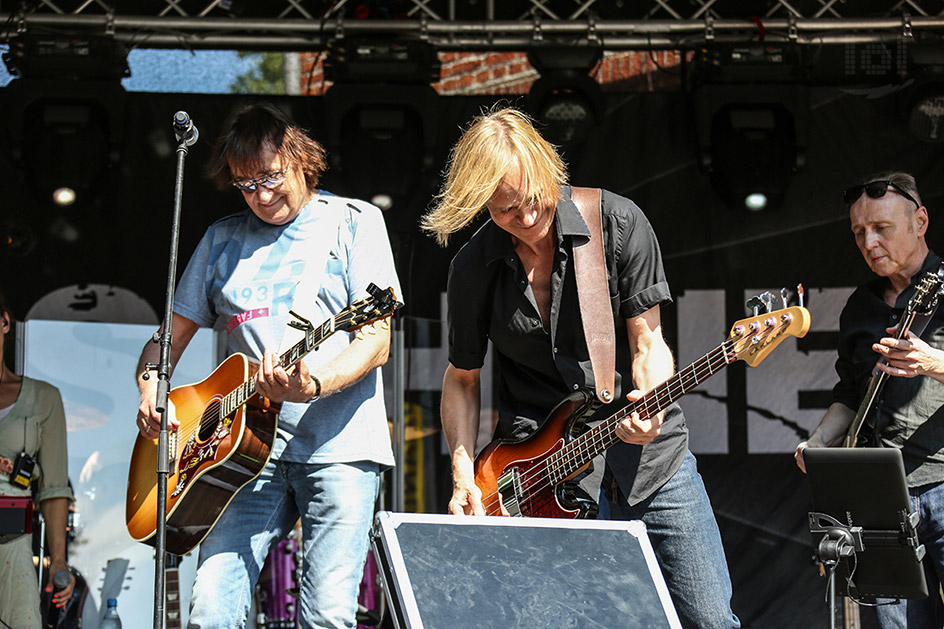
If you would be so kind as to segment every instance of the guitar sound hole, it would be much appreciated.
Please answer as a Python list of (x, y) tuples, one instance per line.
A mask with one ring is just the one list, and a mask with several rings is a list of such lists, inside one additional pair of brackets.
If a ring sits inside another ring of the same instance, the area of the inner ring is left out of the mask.
[(206, 441), (213, 436), (219, 421), (219, 405), (210, 403), (212, 404), (206, 409), (205, 409), (200, 422), (200, 428), (198, 434), (198, 440), (202, 442)]

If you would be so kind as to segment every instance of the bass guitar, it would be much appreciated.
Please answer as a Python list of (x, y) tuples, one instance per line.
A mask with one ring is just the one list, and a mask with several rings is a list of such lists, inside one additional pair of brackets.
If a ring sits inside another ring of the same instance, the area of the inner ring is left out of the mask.
[[(256, 394), (254, 376), (259, 366), (243, 354), (237, 353), (227, 358), (208, 378), (196, 384), (177, 387), (169, 392), (180, 426), (169, 438), (169, 468), (166, 513), (166, 551), (178, 555), (188, 554), (208, 534), (236, 492), (258, 475), (268, 460), (275, 436), (279, 406)], [(157, 524), (157, 439), (148, 439), (138, 434), (132, 453), (126, 501), (126, 522), (131, 538), (154, 546)], [(305, 331), (304, 338), (280, 356), (280, 364), (287, 370), (337, 331), (351, 331), (391, 315), (399, 304), (390, 288), (383, 290), (372, 284), (367, 288), (370, 297), (357, 301), (318, 327), (298, 316), (289, 325)]]
[(483, 507), (488, 515), (564, 518), (588, 517), (595, 511), (594, 506), (580, 503), (571, 493), (572, 479), (589, 466), (593, 458), (618, 442), (616, 426), (635, 411), (643, 418), (655, 415), (728, 365), (739, 360), (756, 367), (787, 336), (804, 337), (810, 326), (810, 313), (803, 307), (796, 306), (741, 320), (734, 324), (727, 339), (719, 346), (666, 381), (585, 432), (579, 433), (586, 418), (598, 408), (595, 395), (590, 390), (578, 390), (563, 400), (553, 409), (537, 432), (522, 440), (494, 440), (476, 457), (474, 465), (475, 481), (482, 494)]
[[(909, 300), (893, 338), (904, 339), (918, 316), (929, 318), (935, 311), (944, 281), (944, 263), (935, 273), (925, 273), (916, 286), (915, 292)], [(860, 444), (860, 431), (873, 410), (889, 375), (875, 366), (869, 385), (853, 420), (848, 429), (842, 445), (846, 447), (855, 447)], [(916, 332), (920, 337), (923, 328)]]

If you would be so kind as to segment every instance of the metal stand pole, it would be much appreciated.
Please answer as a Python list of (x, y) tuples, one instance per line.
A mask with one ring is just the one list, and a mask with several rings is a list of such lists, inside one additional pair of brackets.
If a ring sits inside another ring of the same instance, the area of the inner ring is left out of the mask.
[(157, 466), (157, 514), (155, 540), (155, 575), (153, 628), (162, 629), (165, 615), (166, 517), (167, 493), (167, 479), (170, 469), (169, 435), (167, 425), (167, 417), (170, 374), (170, 355), (172, 344), (172, 321), (177, 262), (185, 160), (189, 146), (196, 142), (198, 135), (186, 112), (176, 112), (174, 119), (174, 124), (178, 139), (177, 160), (172, 228), (166, 291), (163, 329), (161, 333), (155, 333), (153, 341), (160, 343), (160, 356), (158, 365), (147, 364), (146, 370), (157, 369), (158, 379), (155, 408), (161, 414), (161, 425), (158, 438)]
[(396, 465), (393, 472), (392, 497), (392, 510), (396, 512), (403, 512), (405, 508), (405, 387), (406, 380), (405, 365), (406, 367), (403, 322), (401, 314), (395, 314), (393, 318), (392, 342), (393, 356), (394, 401), (393, 418), (393, 446)]

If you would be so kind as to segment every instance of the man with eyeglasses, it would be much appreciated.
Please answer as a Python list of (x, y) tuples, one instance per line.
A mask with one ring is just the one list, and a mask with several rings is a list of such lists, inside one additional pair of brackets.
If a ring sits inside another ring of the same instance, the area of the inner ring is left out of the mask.
[[(260, 364), (254, 381), (257, 393), (282, 405), (270, 460), (255, 479), (238, 491), (200, 547), (200, 559), (193, 590), (189, 626), (231, 628), (245, 626), (255, 585), (268, 553), (302, 520), (302, 570), (296, 603), (298, 627), (354, 627), (358, 592), (369, 545), (369, 532), (383, 467), (394, 465), (379, 367), (387, 361), (391, 333), (386, 318), (354, 333), (334, 332), (294, 367), (282, 368), (278, 351), (294, 344), (283, 339), (294, 310), (318, 325), (365, 296), (370, 282), (401, 294), (383, 218), (376, 207), (363, 201), (338, 197), (316, 188), (326, 165), (323, 148), (279, 110), (266, 104), (237, 108), (224, 123), (207, 171), (220, 188), (239, 189), (248, 208), (211, 224), (190, 259), (176, 291), (172, 324), (173, 340), (170, 361), (173, 366), (199, 327), (215, 327), (223, 335), (229, 353), (241, 352)], [(142, 379), (146, 363), (157, 363), (159, 346), (148, 342), (142, 353), (137, 374), (141, 400), (138, 416), (139, 432), (150, 440), (157, 437), (161, 417), (154, 409), (157, 378)], [(171, 430), (181, 423), (169, 412)]]
[(907, 481), (915, 508), (922, 517), (916, 530), (928, 553), (924, 565), (931, 597), (923, 600), (908, 599), (897, 605), (880, 605), (877, 610), (882, 627), (944, 627), (944, 611), (939, 590), (944, 568), (944, 385), (944, 308), (939, 308), (919, 338), (910, 330), (905, 338), (895, 340), (893, 333), (920, 277), (939, 268), (942, 259), (929, 249), (925, 238), (930, 221), (912, 176), (901, 172), (880, 173), (844, 191), (855, 241), (868, 266), (878, 277), (857, 288), (841, 312), (837, 370), (840, 379), (833, 392), (833, 402), (810, 438), (797, 446), (795, 456), (800, 469), (805, 472), (804, 449), (841, 444), (854, 418), (879, 357), (878, 368), (889, 375), (874, 415), (873, 444), (901, 449), (905, 465)]

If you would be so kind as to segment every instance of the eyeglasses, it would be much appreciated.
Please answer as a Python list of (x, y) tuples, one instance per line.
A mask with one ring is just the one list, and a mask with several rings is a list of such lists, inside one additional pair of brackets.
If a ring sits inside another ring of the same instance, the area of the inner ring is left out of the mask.
[(920, 204), (907, 192), (895, 183), (885, 180), (875, 181), (850, 187), (844, 190), (843, 195), (843, 199), (846, 204), (850, 206), (858, 200), (864, 191), (870, 198), (877, 199), (883, 197), (886, 193), (889, 187), (893, 188), (898, 193), (916, 205), (916, 208), (920, 208)]
[(267, 189), (271, 190), (276, 188), (284, 182), (286, 175), (284, 171), (272, 171), (260, 177), (253, 179), (233, 180), (232, 185), (242, 192), (254, 192), (259, 185)]

